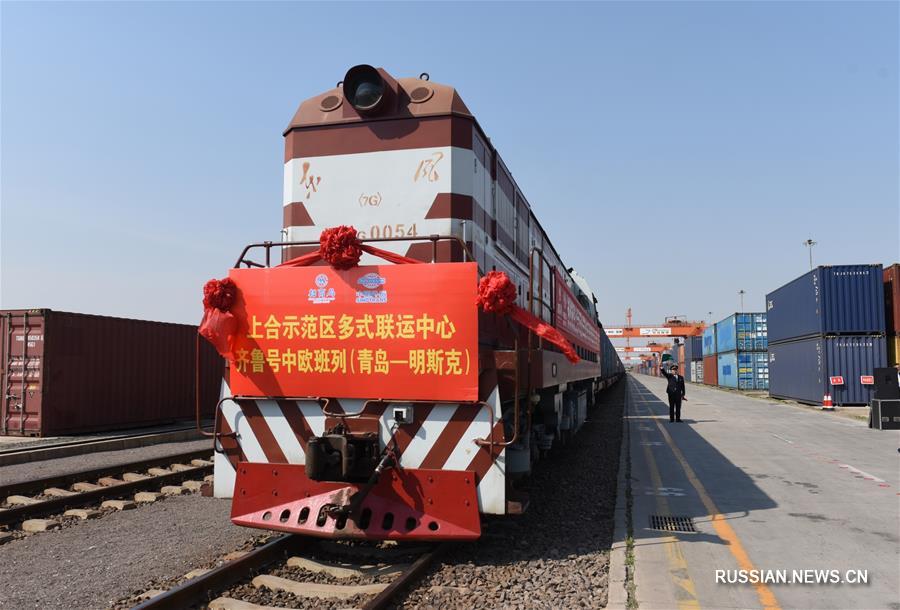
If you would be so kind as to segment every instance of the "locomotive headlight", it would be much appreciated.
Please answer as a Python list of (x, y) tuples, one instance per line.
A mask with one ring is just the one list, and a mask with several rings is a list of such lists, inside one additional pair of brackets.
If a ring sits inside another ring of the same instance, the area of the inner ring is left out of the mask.
[(385, 82), (381, 75), (373, 66), (363, 64), (355, 66), (349, 69), (344, 78), (342, 86), (344, 97), (360, 114), (372, 114), (378, 109), (385, 97)]

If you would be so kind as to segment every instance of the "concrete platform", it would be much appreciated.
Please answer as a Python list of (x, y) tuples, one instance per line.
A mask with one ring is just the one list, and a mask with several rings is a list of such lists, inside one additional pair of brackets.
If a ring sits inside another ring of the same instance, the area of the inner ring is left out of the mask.
[[(622, 452), (630, 458), (631, 478), (620, 482), (620, 489), (629, 486), (634, 501), (630, 511), (620, 501), (611, 575), (610, 607), (624, 607), (625, 520), (630, 516), (633, 524), (636, 601), (641, 609), (669, 608), (900, 608), (900, 432), (869, 430), (864, 423), (836, 415), (689, 385), (681, 423), (669, 423), (664, 379), (629, 375), (629, 393), (626, 407), (627, 443)], [(653, 516), (683, 516), (691, 521), (696, 532), (669, 532), (651, 527)], [(747, 576), (786, 582), (727, 582)], [(851, 582), (864, 576), (867, 584)]]

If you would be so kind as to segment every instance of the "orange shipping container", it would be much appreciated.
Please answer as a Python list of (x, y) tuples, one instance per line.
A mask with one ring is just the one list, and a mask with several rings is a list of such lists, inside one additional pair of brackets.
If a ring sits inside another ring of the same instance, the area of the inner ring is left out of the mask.
[(703, 383), (707, 385), (718, 385), (718, 363), (716, 354), (703, 357)]
[(889, 338), (892, 335), (900, 335), (900, 264), (897, 263), (885, 268), (883, 273), (884, 283), (885, 310), (886, 322), (886, 331)]
[(887, 349), (888, 363), (890, 366), (894, 366), (900, 363), (900, 336), (896, 335), (892, 336), (888, 336), (886, 341), (887, 345)]

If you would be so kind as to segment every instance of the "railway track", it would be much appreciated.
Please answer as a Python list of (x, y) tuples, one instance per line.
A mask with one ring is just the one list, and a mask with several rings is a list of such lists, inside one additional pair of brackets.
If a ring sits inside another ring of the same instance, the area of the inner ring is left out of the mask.
[[(156, 490), (165, 495), (179, 495), (186, 490), (198, 491), (203, 479), (212, 474), (211, 449), (204, 449), (107, 467), (87, 470), (0, 486), (0, 526), (19, 526), (23, 532), (31, 532), (58, 527), (61, 522), (41, 520), (37, 518), (62, 514), (67, 517), (85, 519), (99, 516), (99, 511), (71, 511), (100, 504), (102, 508), (121, 510), (134, 507), (136, 503), (154, 501), (158, 496)], [(134, 495), (134, 500), (117, 500)]]
[(429, 545), (381, 547), (365, 545), (348, 545), (293, 535), (283, 535), (236, 558), (231, 558), (218, 567), (201, 573), (166, 591), (147, 590), (141, 597), (149, 598), (135, 606), (133, 610), (164, 610), (200, 607), (216, 610), (276, 610), (282, 608), (361, 608), (365, 610), (378, 610), (386, 607), (403, 590), (423, 575), (428, 567), (449, 548), (449, 543)]
[[(197, 432), (196, 425), (187, 426), (150, 432), (142, 431), (126, 433), (114, 433), (104, 436), (85, 438), (71, 438), (48, 442), (37, 439), (33, 442), (0, 445), (0, 466), (5, 466), (99, 452), (123, 450), (170, 442), (180, 442), (203, 439)], [(210, 426), (203, 426), (208, 430)]]

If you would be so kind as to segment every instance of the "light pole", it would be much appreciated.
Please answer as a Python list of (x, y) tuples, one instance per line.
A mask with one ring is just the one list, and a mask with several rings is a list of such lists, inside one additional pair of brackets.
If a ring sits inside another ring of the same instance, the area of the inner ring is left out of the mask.
[(740, 313), (743, 313), (744, 307), (744, 298), (745, 290), (741, 289), (738, 293), (740, 296)]
[(809, 254), (809, 258), (810, 270), (813, 270), (812, 251), (813, 246), (817, 245), (817, 242), (811, 239), (807, 239), (802, 244), (808, 247)]

